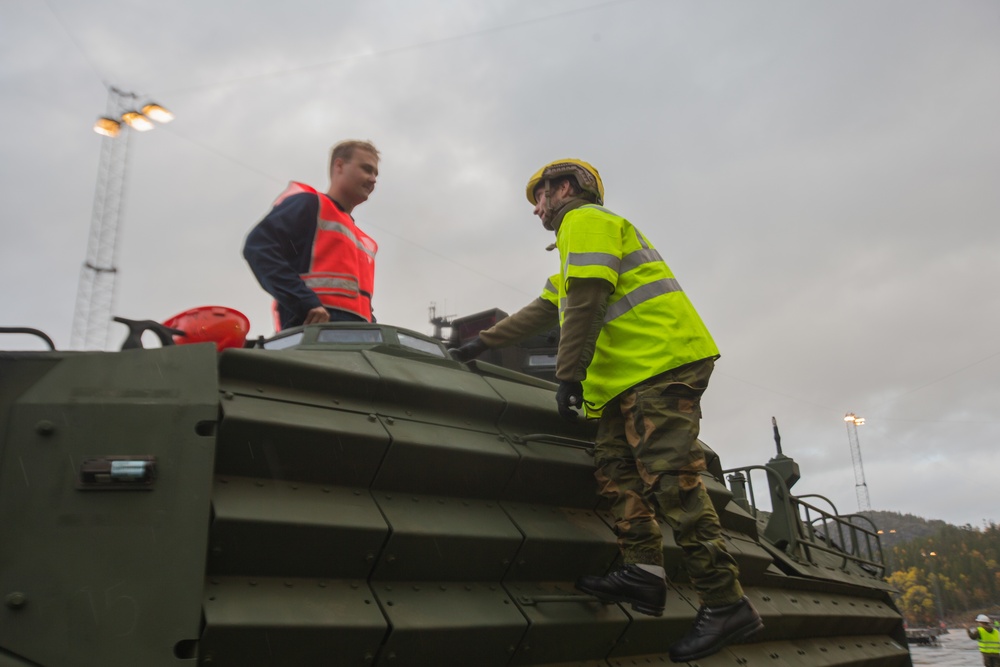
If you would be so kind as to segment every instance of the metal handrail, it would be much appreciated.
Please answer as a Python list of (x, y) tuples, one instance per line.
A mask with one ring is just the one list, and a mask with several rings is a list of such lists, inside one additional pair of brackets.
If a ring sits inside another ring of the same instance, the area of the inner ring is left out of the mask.
[(818, 494), (806, 494), (797, 497), (801, 500), (808, 498), (819, 498), (829, 504), (834, 514), (840, 514), (836, 507), (834, 503), (829, 499), (822, 495)]
[(573, 448), (592, 450), (594, 447), (594, 443), (586, 440), (553, 434), (539, 433), (532, 433), (523, 435), (509, 434), (508, 436), (513, 443), (520, 444), (525, 444), (529, 442), (537, 442), (562, 446), (575, 447)]
[[(861, 515), (839, 515), (834, 504), (823, 496), (812, 495), (797, 497), (791, 494), (783, 478), (773, 469), (767, 466), (754, 465), (724, 470), (723, 474), (743, 474), (747, 492), (746, 496), (755, 516), (758, 512), (755, 490), (750, 470), (763, 470), (767, 476), (772, 504), (772, 509), (779, 504), (784, 508), (785, 525), (778, 528), (788, 539), (786, 552), (800, 556), (809, 563), (816, 564), (813, 551), (818, 551), (842, 558), (841, 569), (846, 569), (849, 563), (855, 563), (868, 571), (873, 567), (877, 576), (882, 576), (885, 571), (880, 539), (874, 524), (869, 518)], [(833, 511), (826, 511), (802, 499), (818, 497), (830, 505)], [(870, 529), (853, 523), (857, 518), (870, 524)], [(821, 523), (824, 529), (821, 535), (816, 529), (816, 523)], [(840, 544), (830, 535), (834, 531)], [(778, 514), (772, 511), (772, 519)]]
[[(875, 568), (880, 577), (884, 574), (885, 567), (882, 557), (880, 540), (875, 529), (870, 530), (851, 522), (855, 518), (861, 518), (871, 523), (869, 519), (856, 515), (841, 515), (825, 511), (794, 497), (793, 501), (803, 521), (803, 527), (810, 537), (805, 549), (814, 549), (843, 558), (842, 569), (846, 567), (848, 562), (853, 562), (859, 565)], [(824, 528), (821, 536), (817, 535), (816, 526), (819, 522)], [(831, 525), (837, 537), (836, 542), (831, 535)], [(872, 540), (876, 542), (876, 548), (872, 549)], [(812, 513), (819, 515), (813, 519)], [(862, 551), (862, 542), (865, 547)]]
[(51, 338), (46, 334), (38, 329), (26, 327), (0, 327), (0, 333), (19, 334), (27, 334), (35, 336), (42, 339), (48, 346), (50, 350), (55, 351), (56, 348)]
[[(771, 492), (772, 506), (777, 502), (785, 504), (788, 510), (793, 508), (788, 502), (791, 495), (783, 478), (773, 469), (767, 466), (759, 465), (751, 465), (743, 467), (723, 470), (723, 476), (732, 473), (745, 473), (745, 482), (747, 486), (748, 497), (754, 516), (758, 515), (758, 510), (753, 482), (750, 474), (750, 470), (763, 470), (770, 481), (774, 483), (774, 487), (768, 486)], [(796, 515), (791, 512), (783, 512), (786, 519), (785, 532), (789, 539), (787, 550), (793, 553), (800, 551), (799, 538), (800, 528), (792, 517)]]

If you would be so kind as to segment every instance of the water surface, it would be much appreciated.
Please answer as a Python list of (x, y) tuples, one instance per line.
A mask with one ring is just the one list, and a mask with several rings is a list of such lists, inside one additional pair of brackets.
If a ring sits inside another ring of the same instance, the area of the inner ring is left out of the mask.
[(975, 667), (983, 664), (976, 641), (969, 639), (964, 628), (951, 628), (950, 633), (940, 636), (940, 646), (911, 646), (911, 653), (914, 665), (942, 667)]

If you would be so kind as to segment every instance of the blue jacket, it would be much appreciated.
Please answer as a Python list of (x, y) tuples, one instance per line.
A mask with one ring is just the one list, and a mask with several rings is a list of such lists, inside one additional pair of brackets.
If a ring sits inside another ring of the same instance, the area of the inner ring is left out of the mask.
[[(319, 206), (317, 195), (303, 193), (290, 196), (273, 208), (249, 233), (243, 246), (243, 255), (259, 283), (277, 302), (281, 329), (302, 325), (308, 310), (322, 305), (318, 296), (302, 281), (300, 274), (308, 273), (313, 249)], [(339, 209), (344, 210), (336, 201), (330, 199)], [(318, 196), (329, 197), (325, 193)]]

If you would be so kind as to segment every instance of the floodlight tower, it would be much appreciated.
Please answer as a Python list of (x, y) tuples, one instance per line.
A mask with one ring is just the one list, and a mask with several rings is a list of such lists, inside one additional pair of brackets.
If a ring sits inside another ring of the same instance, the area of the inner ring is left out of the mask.
[(80, 276), (71, 337), (71, 348), (76, 349), (102, 350), (106, 347), (116, 289), (117, 267), (117, 239), (122, 206), (131, 130), (147, 131), (155, 127), (153, 120), (163, 123), (171, 121), (174, 115), (158, 104), (148, 102), (141, 111), (134, 110), (138, 99), (136, 94), (109, 87), (107, 115), (98, 119), (92, 129), (103, 136), (87, 251)]
[(864, 473), (860, 445), (857, 431), (857, 427), (865, 423), (864, 418), (857, 416), (853, 413), (847, 413), (844, 418), (847, 428), (856, 483), (856, 490), (859, 512), (869, 511), (871, 509), (869, 495)]

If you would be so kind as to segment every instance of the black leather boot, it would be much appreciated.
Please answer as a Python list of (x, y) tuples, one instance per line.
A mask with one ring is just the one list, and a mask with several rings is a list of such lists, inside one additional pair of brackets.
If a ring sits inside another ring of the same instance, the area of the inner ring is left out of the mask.
[(675, 662), (687, 662), (702, 658), (717, 652), (725, 645), (743, 640), (763, 629), (764, 625), (759, 615), (747, 598), (744, 597), (732, 605), (713, 607), (702, 606), (699, 610), (693, 626), (688, 635), (669, 647), (670, 659)]
[(576, 589), (608, 602), (630, 602), (632, 609), (641, 613), (654, 616), (661, 616), (664, 610), (667, 590), (665, 580), (632, 564), (628, 564), (604, 577), (590, 575), (581, 577), (576, 581)]

